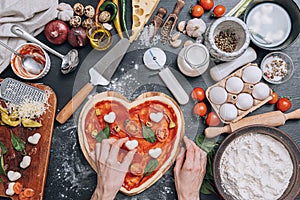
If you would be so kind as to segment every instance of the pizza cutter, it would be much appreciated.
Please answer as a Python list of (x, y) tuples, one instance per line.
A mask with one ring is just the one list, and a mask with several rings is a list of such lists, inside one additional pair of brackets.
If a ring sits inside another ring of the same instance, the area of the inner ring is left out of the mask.
[(146, 67), (151, 70), (159, 70), (160, 72), (158, 73), (160, 77), (164, 83), (174, 96), (178, 102), (179, 104), (184, 105), (188, 103), (189, 99), (189, 97), (179, 82), (169, 68), (164, 66), (166, 62), (166, 55), (162, 49), (155, 47), (149, 49), (144, 53), (143, 60)]

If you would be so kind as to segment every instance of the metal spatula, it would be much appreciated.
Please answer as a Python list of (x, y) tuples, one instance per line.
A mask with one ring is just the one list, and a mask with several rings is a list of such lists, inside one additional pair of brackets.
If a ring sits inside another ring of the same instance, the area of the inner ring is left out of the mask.
[(2, 98), (11, 102), (15, 104), (22, 104), (25, 100), (29, 101), (40, 102), (44, 102), (45, 97), (46, 95), (45, 91), (21, 82), (11, 78), (5, 78), (0, 84), (1, 84), (0, 91), (0, 98)]

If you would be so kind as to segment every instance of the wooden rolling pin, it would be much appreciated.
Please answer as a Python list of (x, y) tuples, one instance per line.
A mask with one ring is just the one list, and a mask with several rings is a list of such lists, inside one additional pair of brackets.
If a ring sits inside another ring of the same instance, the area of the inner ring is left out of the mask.
[(272, 127), (280, 126), (285, 124), (286, 120), (293, 119), (300, 119), (300, 108), (292, 112), (285, 114), (280, 111), (275, 111), (256, 115), (244, 118), (238, 121), (239, 122), (232, 123), (223, 127), (209, 127), (205, 129), (204, 133), (207, 138), (212, 138), (220, 135), (223, 133), (231, 133), (240, 128), (251, 125), (259, 125), (257, 124), (263, 125), (274, 126)]

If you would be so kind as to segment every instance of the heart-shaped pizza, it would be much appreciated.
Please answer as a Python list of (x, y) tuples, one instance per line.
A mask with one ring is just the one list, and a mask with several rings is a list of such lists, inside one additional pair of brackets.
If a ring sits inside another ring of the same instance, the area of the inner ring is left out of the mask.
[(126, 142), (120, 150), (118, 159), (121, 161), (128, 151), (136, 148), (137, 151), (125, 177), (121, 190), (124, 193), (128, 195), (135, 195), (145, 190), (153, 184), (167, 171), (174, 161), (180, 145), (184, 132), (184, 121), (182, 113), (179, 107), (173, 99), (163, 93), (153, 92), (144, 93), (138, 97), (135, 101), (131, 102), (119, 93), (113, 92), (105, 92), (93, 96), (84, 106), (79, 117), (78, 131), (80, 144), (83, 152), (86, 158), (96, 172), (96, 165), (93, 157), (91, 156), (95, 150), (96, 143), (105, 138), (120, 138), (129, 137), (129, 141)]

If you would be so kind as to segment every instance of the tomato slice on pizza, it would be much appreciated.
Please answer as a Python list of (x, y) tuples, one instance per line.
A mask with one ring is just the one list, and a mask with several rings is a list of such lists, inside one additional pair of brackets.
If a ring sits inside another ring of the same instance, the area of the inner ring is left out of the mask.
[(161, 93), (144, 93), (133, 102), (129, 102), (126, 98), (119, 94), (114, 92), (105, 92), (94, 96), (84, 107), (79, 118), (79, 138), (82, 150), (92, 167), (96, 170), (95, 162), (89, 155), (95, 151), (96, 143), (101, 141), (106, 138), (121, 138), (128, 137), (129, 141), (125, 143), (121, 149), (118, 159), (121, 161), (128, 151), (136, 148), (137, 151), (126, 175), (121, 191), (126, 194), (133, 195), (141, 192), (152, 185), (155, 182), (165, 173), (172, 164), (175, 158), (184, 129), (184, 121), (179, 106), (169, 97)]

